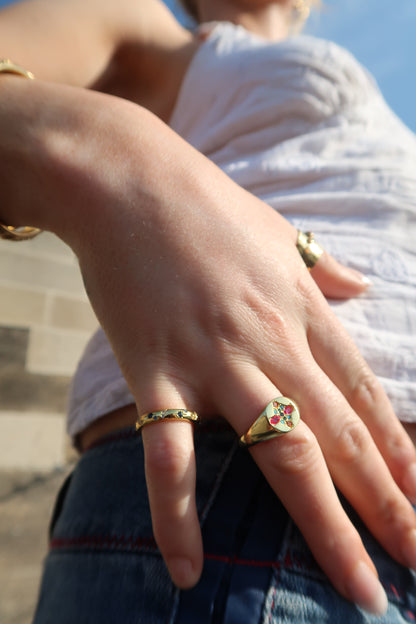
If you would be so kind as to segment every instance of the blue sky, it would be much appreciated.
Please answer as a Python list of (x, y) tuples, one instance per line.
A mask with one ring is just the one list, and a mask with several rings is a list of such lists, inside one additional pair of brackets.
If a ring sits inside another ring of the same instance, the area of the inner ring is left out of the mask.
[[(395, 3), (390, 0), (325, 0), (325, 6), (319, 14), (315, 14), (308, 25), (307, 32), (322, 37), (330, 39), (346, 47), (368, 68), (375, 77), (388, 103), (410, 128), (416, 133), (416, 0), (399, 0)], [(171, 7), (175, 5), (176, 0), (164, 0)], [(10, 0), (0, 0), (0, 6), (8, 4)]]
[[(416, 133), (416, 0), (399, 0), (395, 3), (390, 0), (324, 0), (323, 10), (314, 13), (305, 31), (311, 34), (332, 40), (350, 50), (370, 71), (375, 77), (388, 103), (407, 125)], [(164, 0), (171, 8), (177, 6), (176, 0)]]
[(395, 2), (388, 0), (326, 0), (324, 10), (312, 20), (308, 30), (313, 34), (331, 39), (349, 49), (374, 75), (386, 99), (395, 112), (416, 132), (416, 0), (399, 0)]

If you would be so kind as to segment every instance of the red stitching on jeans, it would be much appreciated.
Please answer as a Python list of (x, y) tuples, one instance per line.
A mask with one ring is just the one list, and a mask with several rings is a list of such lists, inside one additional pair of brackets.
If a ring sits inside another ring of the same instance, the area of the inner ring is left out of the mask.
[[(382, 583), (383, 586), (386, 591), (389, 592), (394, 595), (395, 598), (399, 601), (404, 601), (406, 598), (406, 592), (398, 588), (397, 587), (390, 583), (388, 584)], [(412, 618), (415, 622), (416, 618), (413, 614), (412, 614)]]
[(391, 584), (390, 583), (389, 587), (397, 599), (400, 599), (400, 596), (398, 590)]
[[(50, 543), (50, 550), (62, 550), (74, 548), (87, 549), (120, 549), (125, 548), (129, 550), (140, 549), (150, 549), (157, 552), (157, 545), (153, 537), (147, 538), (134, 538), (130, 536), (105, 535), (101, 536), (92, 535), (73, 538), (53, 538)], [(268, 560), (256, 560), (239, 558), (234, 556), (205, 553), (204, 558), (209, 561), (213, 561), (230, 565), (264, 568), (270, 568), (276, 570), (297, 568), (299, 561), (295, 560), (287, 552), (284, 562)], [(384, 587), (399, 600), (403, 599), (405, 594), (392, 584), (388, 584), (390, 585)], [(407, 616), (413, 621), (416, 621), (415, 615), (411, 611), (406, 611)], [(272, 607), (274, 600), (274, 595), (272, 601)]]
[[(126, 547), (130, 549), (139, 548), (151, 548), (156, 550), (157, 546), (154, 538), (134, 538), (131, 536), (117, 536), (113, 535), (99, 536), (94, 535), (72, 538), (53, 538), (50, 543), (50, 549), (55, 550), (75, 548), (90, 548), (95, 549), (112, 548), (119, 548)], [(206, 553), (204, 555), (205, 559), (224, 563), (242, 566), (280, 568), (281, 564), (275, 561), (267, 561), (244, 559), (231, 556)]]
[(127, 537), (123, 536), (108, 535), (106, 536), (89, 536), (73, 538), (53, 538), (50, 543), (50, 549), (54, 550), (72, 548), (101, 548), (110, 547), (115, 548), (120, 547), (141, 548), (149, 548), (158, 549), (154, 538), (135, 538), (134, 540), (132, 536)]
[(272, 591), (271, 598), (271, 603), (269, 611), (268, 622), (268, 624), (272, 624), (272, 619), (276, 603), (276, 599), (278, 590), (278, 587), (280, 582), (278, 573), (278, 569), (280, 570), (282, 566), (279, 566), (279, 568), (276, 567), (273, 575), (274, 577), (273, 582), (271, 582)]

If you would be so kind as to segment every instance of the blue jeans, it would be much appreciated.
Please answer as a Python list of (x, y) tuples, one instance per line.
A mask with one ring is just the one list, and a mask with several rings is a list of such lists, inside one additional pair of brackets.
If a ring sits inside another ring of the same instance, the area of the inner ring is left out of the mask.
[(143, 450), (141, 440), (132, 429), (125, 429), (102, 440), (84, 454), (59, 494), (52, 522), (50, 551), (46, 559), (35, 624), (301, 624), (382, 622), (392, 624), (416, 621), (416, 575), (393, 561), (373, 539), (351, 509), (347, 509), (376, 565), (389, 599), (388, 613), (382, 618), (372, 618), (338, 595), (315, 562), (301, 535), (257, 468), (248, 452), (238, 447), (235, 436), (222, 422), (215, 421), (197, 427), (195, 438), (198, 474), (197, 503), (203, 532), (205, 559), (202, 578), (196, 587), (188, 591), (179, 591), (172, 585), (154, 540), (143, 472)]

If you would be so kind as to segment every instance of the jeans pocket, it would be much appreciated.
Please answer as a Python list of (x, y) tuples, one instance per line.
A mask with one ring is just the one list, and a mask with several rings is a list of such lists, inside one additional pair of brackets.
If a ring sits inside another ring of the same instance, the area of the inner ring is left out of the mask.
[(59, 518), (62, 512), (69, 488), (72, 480), (72, 473), (67, 476), (62, 485), (57, 495), (51, 516), (48, 533), (50, 541), (52, 539), (53, 533)]

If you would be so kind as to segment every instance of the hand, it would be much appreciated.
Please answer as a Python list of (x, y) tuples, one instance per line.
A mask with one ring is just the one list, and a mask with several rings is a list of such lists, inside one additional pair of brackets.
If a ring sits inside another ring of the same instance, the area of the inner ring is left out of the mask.
[[(281, 394), (292, 398), (300, 407), (302, 423), (289, 435), (263, 443), (250, 451), (271, 485), (303, 533), (318, 562), (341, 594), (372, 611), (382, 612), (385, 600), (373, 565), (357, 533), (340, 505), (333, 483), (340, 488), (387, 551), (402, 564), (416, 567), (415, 514), (405, 495), (416, 497), (414, 448), (396, 418), (383, 391), (328, 305), (295, 249), (295, 231), (282, 217), (228, 180), (218, 169), (198, 154), (151, 115), (134, 106), (106, 96), (68, 91), (55, 104), (59, 128), (45, 134), (43, 162), (53, 183), (38, 197), (36, 225), (48, 226), (73, 246), (78, 256), (90, 299), (110, 340), (141, 413), (168, 407), (186, 407), (204, 416), (221, 413), (241, 436), (271, 399)], [(202, 544), (194, 500), (195, 468), (191, 425), (173, 422), (143, 428), (147, 479), (155, 536), (176, 585), (185, 588), (197, 583), (202, 567)]]
[[(181, 405), (205, 415), (222, 414), (241, 436), (272, 397), (283, 394), (299, 404), (303, 423), (289, 435), (252, 448), (253, 457), (303, 533), (320, 565), (342, 595), (373, 611), (382, 612), (385, 599), (373, 565), (337, 498), (334, 482), (349, 499), (381, 544), (402, 564), (416, 567), (414, 511), (403, 493), (416, 497), (412, 473), (416, 453), (395, 417), (386, 396), (323, 298), (294, 248), (295, 232), (281, 217), (224, 178), (221, 173), (180, 144), (172, 155), (166, 139), (163, 163), (158, 173), (164, 180), (149, 201), (143, 197), (143, 183), (136, 191), (138, 211), (120, 208), (107, 217), (111, 226), (105, 243), (93, 240), (87, 252), (79, 254), (89, 293), (137, 401), (139, 413)], [(167, 423), (143, 428), (147, 479), (155, 536), (174, 580), (181, 587), (190, 587), (198, 580), (202, 564), (202, 546), (194, 499), (195, 473), (191, 427), (186, 423)], [(112, 257), (110, 273), (104, 258)]]

